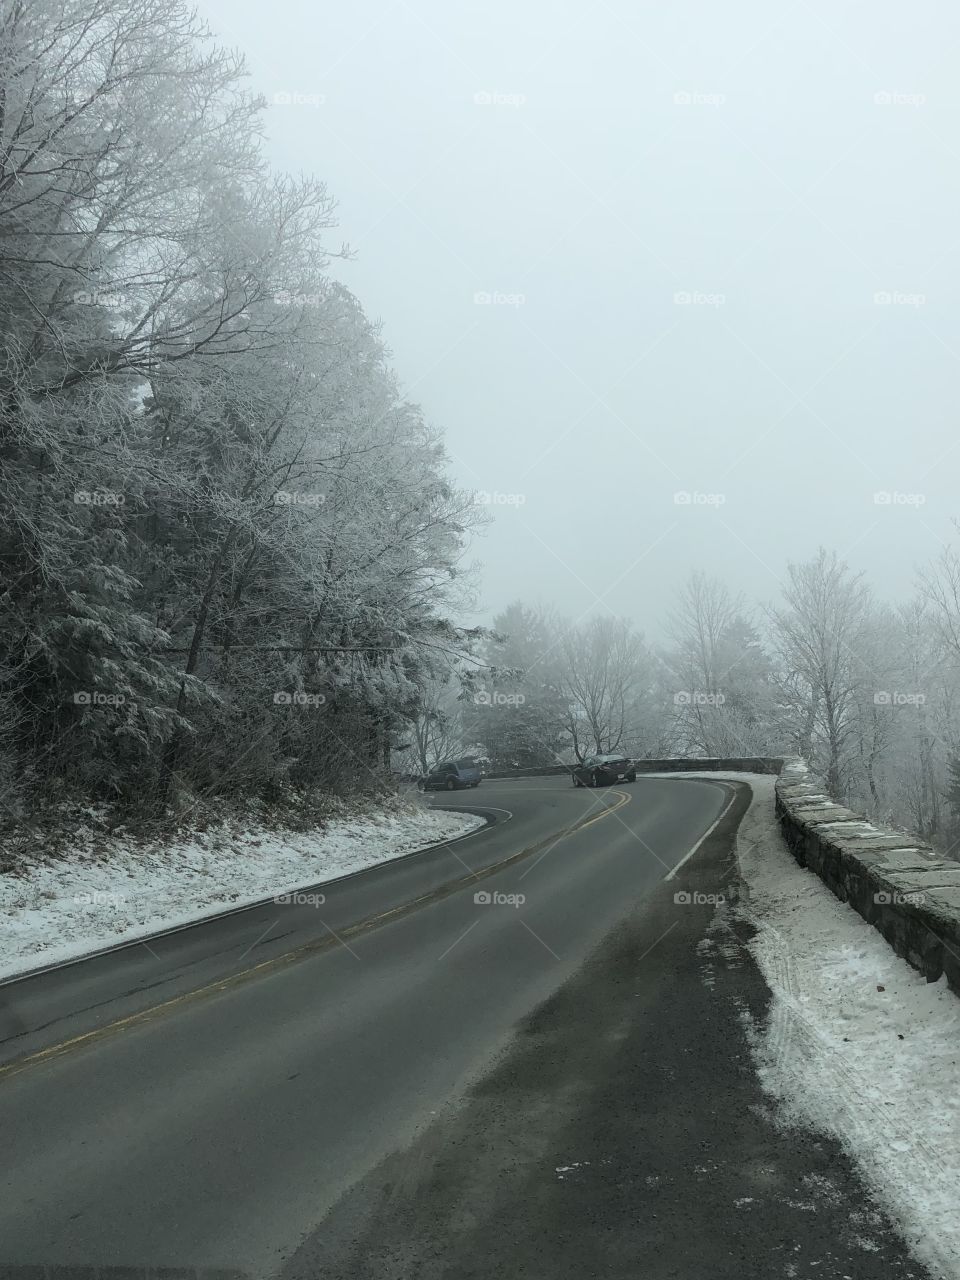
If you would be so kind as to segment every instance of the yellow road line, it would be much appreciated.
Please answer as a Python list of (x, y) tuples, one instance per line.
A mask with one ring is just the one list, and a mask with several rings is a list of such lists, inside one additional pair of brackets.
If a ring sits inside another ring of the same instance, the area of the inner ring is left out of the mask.
[[(313, 940), (279, 956), (263, 961), (224, 978), (28, 1055), (0, 1067), (0, 1079), (9, 1078), (32, 1066), (55, 1059), (85, 1044), (89, 1045), (116, 1033), (158, 1018), (168, 1012), (245, 983), (257, 975), (278, 970), (309, 954), (332, 948), (339, 939), (331, 936)], [(439, 900), (476, 881), (495, 875), (549, 843), (566, 837), (614, 813), (631, 799), (628, 793), (614, 792), (620, 800), (599, 814), (576, 823), (569, 827), (515, 853), (495, 864), (433, 890), (410, 901), (359, 922), (340, 931), (338, 938), (350, 938), (390, 920), (408, 914), (426, 903)]]
[(612, 793), (621, 797), (618, 803), (610, 807), (600, 814), (581, 823), (576, 829), (580, 829), (590, 825), (615, 812), (625, 804), (630, 802), (631, 797), (628, 793), (620, 792)]

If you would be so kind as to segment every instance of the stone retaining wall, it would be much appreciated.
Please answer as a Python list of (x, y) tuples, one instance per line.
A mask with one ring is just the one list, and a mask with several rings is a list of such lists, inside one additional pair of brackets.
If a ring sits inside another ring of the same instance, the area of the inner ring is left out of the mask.
[(678, 758), (680, 759), (640, 760), (635, 762), (638, 772), (671, 772), (694, 771), (725, 772), (744, 772), (766, 774), (779, 774), (784, 763), (782, 758)]
[(882, 934), (895, 951), (933, 982), (945, 973), (951, 988), (960, 995), (960, 864), (944, 859), (926, 843), (905, 833), (870, 822), (829, 799), (823, 781), (811, 774), (803, 760), (785, 760), (776, 785), (776, 812), (787, 843), (799, 863), (816, 872), (841, 900), (849, 904)]
[[(649, 773), (693, 771), (724, 771), (778, 774), (783, 764), (782, 758), (674, 758), (670, 759), (642, 759), (633, 762), (638, 773)], [(499, 779), (545, 776), (557, 776), (571, 773), (571, 765), (557, 765), (538, 768), (521, 769), (484, 774), (486, 778)]]

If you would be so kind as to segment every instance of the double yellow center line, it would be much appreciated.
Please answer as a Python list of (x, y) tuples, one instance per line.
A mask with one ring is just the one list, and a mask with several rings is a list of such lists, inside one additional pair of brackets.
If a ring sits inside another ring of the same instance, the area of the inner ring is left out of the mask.
[(56, 1059), (81, 1046), (88, 1045), (160, 1017), (168, 1013), (245, 983), (260, 975), (279, 970), (307, 956), (330, 948), (340, 942), (410, 913), (430, 902), (440, 900), (470, 885), (500, 873), (526, 857), (614, 813), (632, 798), (626, 792), (613, 792), (619, 800), (594, 816), (585, 818), (528, 846), (496, 863), (450, 882), (389, 910), (362, 920), (334, 934), (311, 940), (279, 956), (263, 961), (216, 981), (15, 1060), (0, 1067), (0, 1079), (9, 1078), (32, 1066)]

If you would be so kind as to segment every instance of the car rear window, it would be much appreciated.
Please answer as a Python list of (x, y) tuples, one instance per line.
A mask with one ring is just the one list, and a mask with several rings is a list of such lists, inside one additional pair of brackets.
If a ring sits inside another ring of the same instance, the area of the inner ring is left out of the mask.
[(477, 767), (476, 760), (472, 758), (463, 758), (455, 761), (457, 768), (473, 768)]

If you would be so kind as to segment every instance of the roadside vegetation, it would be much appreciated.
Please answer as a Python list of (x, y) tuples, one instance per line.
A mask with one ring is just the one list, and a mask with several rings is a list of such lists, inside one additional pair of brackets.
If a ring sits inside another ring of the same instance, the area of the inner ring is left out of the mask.
[(436, 687), (420, 714), (419, 743), (429, 742), (431, 731), (446, 756), (473, 749), (497, 770), (568, 763), (592, 753), (620, 752), (633, 758), (802, 756), (825, 778), (833, 797), (879, 820), (912, 830), (954, 857), (960, 849), (960, 560), (950, 549), (919, 578), (916, 598), (897, 607), (878, 601), (866, 582), (835, 554), (822, 549), (808, 561), (788, 566), (782, 599), (766, 606), (752, 603), (698, 572), (679, 587), (676, 607), (662, 628), (663, 642), (651, 643), (629, 619), (594, 617), (579, 622), (516, 601), (494, 621), (494, 634), (480, 645), (490, 671), (505, 671), (495, 683), (482, 672), (464, 696), (449, 682)]
[(281, 807), (318, 788), (339, 794), (381, 786), (396, 732), (418, 706), (425, 683), (468, 653), (472, 637), (448, 620), (464, 602), (459, 559), (480, 508), (450, 483), (441, 439), (399, 387), (376, 325), (328, 269), (349, 251), (332, 240), (336, 206), (321, 181), (272, 173), (263, 158), (264, 101), (248, 92), (239, 56), (218, 47), (179, 0), (13, 0), (0, 6), (0, 560), (0, 821), (18, 831), (90, 804), (109, 807), (118, 822), (147, 817), (162, 824), (257, 800)]

